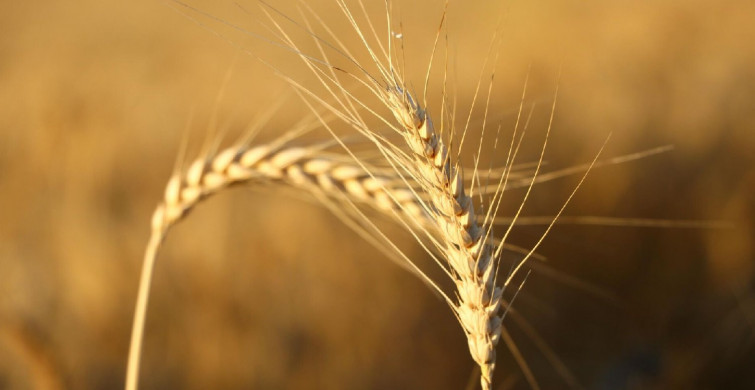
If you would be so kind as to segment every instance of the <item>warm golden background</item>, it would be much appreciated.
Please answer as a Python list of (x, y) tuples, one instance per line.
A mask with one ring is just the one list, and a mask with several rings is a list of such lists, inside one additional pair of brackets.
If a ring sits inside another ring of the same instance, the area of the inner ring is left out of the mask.
[[(499, 14), (502, 38), (492, 105), (494, 119), (509, 132), (527, 71), (531, 67), (528, 102), (540, 102), (530, 133), (527, 160), (535, 160), (556, 85), (560, 87), (555, 123), (547, 157), (550, 169), (589, 161), (611, 131), (606, 157), (673, 144), (673, 152), (593, 172), (565, 214), (729, 221), (730, 229), (671, 229), (558, 225), (540, 250), (560, 274), (594, 284), (615, 297), (610, 302), (534, 272), (516, 306), (588, 389), (665, 388), (742, 389), (755, 387), (755, 264), (752, 198), (755, 194), (755, 26), (755, 3), (747, 0), (712, 1), (666, 0), (624, 2), (547, 0), (451, 2), (448, 15), (451, 79), (461, 108), (468, 107)], [(308, 111), (272, 71), (212, 32), (217, 33), (313, 86), (313, 77), (294, 68), (294, 55), (199, 17), (210, 29), (203, 28), (168, 1), (4, 1), (0, 14), (0, 389), (109, 389), (122, 387), (133, 306), (150, 214), (172, 169), (180, 140), (186, 132), (197, 150), (214, 109), (221, 125), (238, 134), (248, 122), (280, 101), (284, 102), (261, 137), (277, 135)], [(146, 333), (142, 388), (367, 389), (463, 389), (473, 371), (463, 334), (446, 306), (413, 277), (379, 256), (318, 205), (271, 190), (234, 189), (203, 204), (169, 236), (157, 267)], [(404, 25), (409, 77), (418, 90), (443, 4), (397, 1), (396, 14)], [(567, 388), (533, 341), (512, 322), (510, 329), (544, 389)], [(202, 9), (253, 31), (264, 32), (257, 21), (266, 20), (255, 1), (242, 1), (249, 14), (231, 2), (191, 2)], [(536, 187), (527, 215), (552, 215), (577, 181), (574, 177)], [(504, 348), (499, 352), (498, 384), (529, 388)], [(359, 46), (329, 0), (313, 4), (350, 45)], [(521, 228), (513, 239), (531, 244), (543, 226)], [(229, 68), (232, 76), (220, 103), (214, 103)], [(275, 5), (298, 18), (294, 1)], [(430, 84), (437, 94), (441, 80), (437, 73)], [(382, 19), (380, 4), (369, 10)], [(512, 205), (523, 193), (511, 192)], [(423, 256), (409, 244), (412, 256)]]

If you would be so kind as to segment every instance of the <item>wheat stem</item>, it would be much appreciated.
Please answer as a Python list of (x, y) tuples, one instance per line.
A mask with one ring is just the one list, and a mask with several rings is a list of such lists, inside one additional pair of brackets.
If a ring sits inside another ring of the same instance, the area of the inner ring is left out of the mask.
[[(285, 136), (277, 141), (249, 148), (243, 147), (232, 147), (224, 150), (210, 158), (202, 158), (193, 162), (185, 172), (175, 174), (169, 181), (166, 187), (163, 200), (156, 209), (152, 217), (151, 234), (143, 260), (133, 324), (126, 378), (126, 390), (136, 390), (138, 386), (139, 368), (150, 289), (157, 253), (169, 229), (202, 200), (228, 186), (248, 182), (252, 180), (284, 182), (296, 187), (311, 191), (313, 186), (324, 193), (332, 195), (346, 194), (350, 201), (365, 203), (383, 212), (405, 217), (415, 221), (422, 221), (424, 210), (418, 205), (413, 190), (403, 187), (403, 183), (392, 177), (378, 175), (365, 169), (364, 164), (355, 164), (342, 157), (322, 152), (322, 147), (300, 147), (287, 145)], [(444, 296), (440, 288), (422, 274), (425, 280)], [(422, 273), (414, 267), (413, 272)]]

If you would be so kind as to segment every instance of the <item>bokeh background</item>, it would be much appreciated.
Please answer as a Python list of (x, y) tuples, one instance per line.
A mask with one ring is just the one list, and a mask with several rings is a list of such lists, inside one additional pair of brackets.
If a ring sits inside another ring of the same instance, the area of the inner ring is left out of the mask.
[[(556, 225), (540, 250), (554, 273), (532, 273), (515, 306), (585, 389), (753, 388), (755, 380), (755, 256), (753, 252), (755, 177), (755, 52), (753, 48), (755, 3), (744, 0), (666, 0), (623, 2), (546, 0), (451, 2), (448, 13), (449, 84), (462, 112), (468, 109), (495, 30), (502, 39), (483, 74), (483, 91), (495, 67), (490, 118), (510, 132), (528, 73), (527, 107), (537, 104), (525, 147), (525, 160), (536, 160), (555, 92), (559, 88), (554, 125), (547, 152), (548, 170), (589, 162), (611, 131), (605, 155), (609, 157), (673, 144), (672, 152), (592, 172), (565, 214), (668, 220), (710, 220), (706, 229)], [(280, 134), (309, 112), (287, 84), (255, 55), (311, 87), (315, 78), (295, 66), (295, 55), (167, 1), (3, 2), (0, 14), (0, 389), (109, 389), (123, 386), (132, 313), (149, 217), (174, 166), (182, 136), (198, 151), (215, 113), (219, 126), (238, 136), (247, 124), (280, 103), (260, 139)], [(379, 255), (316, 203), (270, 189), (236, 188), (203, 203), (169, 235), (157, 266), (146, 332), (141, 388), (368, 389), (462, 389), (476, 375), (460, 328), (444, 303), (413, 277)], [(394, 17), (402, 26), (408, 80), (420, 88), (443, 7), (436, 1), (394, 2)], [(543, 389), (569, 388), (536, 340), (509, 318), (509, 329)], [(245, 29), (272, 37), (258, 3), (194, 1), (190, 4)], [(526, 215), (553, 215), (579, 179), (572, 177), (537, 186), (525, 210)], [(360, 47), (332, 1), (308, 2), (349, 46)], [(529, 388), (521, 372), (502, 346), (496, 379), (501, 388)], [(543, 232), (543, 225), (516, 228), (513, 241), (528, 246)], [(413, 258), (425, 255), (388, 223), (384, 225)], [(301, 20), (296, 1), (275, 3), (276, 8)], [(382, 4), (368, 4), (367, 13), (383, 24)], [(511, 191), (504, 214), (509, 214), (524, 192)], [(441, 91), (442, 75), (435, 72), (430, 84), (433, 97)], [(315, 54), (311, 41), (301, 48)]]

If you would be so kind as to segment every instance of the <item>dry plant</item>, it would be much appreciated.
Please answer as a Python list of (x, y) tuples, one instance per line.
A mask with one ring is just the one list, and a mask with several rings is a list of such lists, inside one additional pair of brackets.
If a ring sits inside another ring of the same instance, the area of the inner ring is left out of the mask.
[[(588, 387), (625, 387), (639, 382), (658, 388), (750, 388), (745, 369), (754, 365), (752, 288), (755, 272), (754, 152), (755, 55), (741, 46), (755, 30), (747, 15), (755, 14), (754, 1), (694, 2), (581, 2), (577, 11), (567, 2), (451, 1), (426, 90), (423, 86), (444, 2), (393, 0), (389, 27), (383, 1), (358, 3), (344, 0), (380, 63), (395, 75), (383, 76), (335, 0), (307, 0), (299, 16), (296, 0), (270, 2), (302, 27), (266, 7), (298, 47), (293, 50), (257, 7), (258, 1), (228, 1), (184, 0), (269, 39), (263, 42), (171, 2), (50, 2), (8, 2), (4, 8), (0, 100), (0, 216), (0, 388), (111, 388), (122, 382), (136, 293), (140, 259), (148, 240), (149, 218), (173, 173), (189, 200), (188, 169), (195, 164), (210, 177), (218, 157), (236, 138), (207, 136), (218, 144), (203, 151), (188, 147), (180, 169), (171, 170), (179, 132), (189, 107), (197, 104), (197, 118), (203, 118), (220, 74), (238, 47), (264, 59), (301, 86), (300, 92), (321, 115), (362, 116), (365, 127), (386, 141), (386, 154), (403, 157), (394, 167), (367, 138), (340, 122), (326, 119), (355, 155), (351, 157), (314, 118), (312, 136), (280, 138), (307, 110), (295, 96), (255, 141), (237, 143), (230, 167), (255, 147), (268, 150), (248, 179), (215, 190), (221, 197), (199, 201), (170, 227), (157, 256), (142, 358), (140, 387), (440, 388), (479, 388), (480, 376), (455, 313), (460, 302), (441, 224), (453, 218), (435, 214), (434, 197), (419, 186), (434, 162), (419, 166), (403, 135), (411, 131), (392, 111), (423, 112), (450, 158), (446, 173), (463, 177), (464, 199), (471, 200), (482, 242), (497, 248), (510, 225), (494, 286), (501, 289), (514, 263), (526, 256), (588, 166), (553, 172), (560, 167), (592, 160), (605, 128), (616, 132), (609, 146), (618, 153), (671, 142), (678, 151), (661, 158), (591, 174), (544, 241), (504, 291), (498, 317), (503, 317), (493, 388), (529, 388), (515, 355), (524, 357), (542, 388), (574, 387), (520, 322), (524, 316)], [(235, 130), (236, 119), (257, 116), (282, 83), (242, 53), (230, 89), (216, 113)], [(449, 307), (412, 276), (372, 259), (389, 257), (418, 275), (371, 223), (375, 224), (452, 299)], [(677, 219), (686, 215), (701, 218), (715, 214), (732, 221), (734, 229), (711, 232), (712, 223), (685, 223), (707, 231), (672, 231), (637, 227), (680, 227), (679, 221), (646, 220), (643, 216)], [(540, 152), (558, 64), (564, 63), (557, 110), (543, 165), (533, 179)], [(528, 62), (533, 68), (518, 133), (524, 139), (509, 167), (506, 160)], [(553, 284), (569, 280), (571, 274), (603, 286), (613, 302), (597, 302), (601, 297)], [(279, 194), (319, 200), (376, 246), (374, 250), (330, 215)], [(481, 69), (500, 7), (505, 7), (499, 60), (494, 43), (487, 69)], [(270, 159), (294, 161), (278, 175), (259, 164)], [(506, 186), (497, 213), (493, 197), (504, 174)], [(385, 94), (398, 84), (389, 108), (372, 90)], [(210, 182), (203, 177), (193, 190), (209, 194)], [(465, 133), (467, 111), (475, 95), (477, 106)], [(317, 73), (305, 68), (297, 54), (308, 55)], [(518, 215), (519, 201), (534, 181), (527, 203)], [(317, 74), (334, 86), (335, 96), (318, 83)], [(426, 255), (408, 233), (414, 233), (434, 256)], [(532, 272), (512, 306), (513, 296), (530, 268)], [(485, 93), (494, 72), (496, 78), (489, 105)], [(574, 175), (545, 186), (538, 184), (560, 175)], [(538, 105), (527, 128), (530, 105)], [(308, 149), (299, 161), (295, 149)]]
[[(328, 144), (297, 146), (291, 144), (292, 139), (307, 129), (303, 127), (300, 131), (294, 131), (274, 141), (252, 147), (246, 142), (219, 152), (202, 156), (191, 163), (186, 171), (177, 171), (169, 181), (162, 202), (156, 209), (152, 218), (150, 239), (145, 256), (140, 283), (130, 351), (127, 388), (135, 388), (148, 298), (154, 266), (159, 248), (171, 227), (179, 221), (202, 200), (229, 186), (251, 182), (262, 183), (286, 183), (301, 190), (317, 195), (351, 199), (356, 202), (367, 203), (377, 209), (388, 212), (399, 208), (411, 220), (422, 220), (421, 210), (417, 207), (413, 192), (394, 178), (368, 174), (363, 167), (349, 162), (349, 157), (326, 152)], [(361, 234), (368, 240), (373, 240), (368, 234)]]
[[(425, 79), (422, 103), (410, 93), (402, 69), (395, 59), (406, 54), (401, 51), (395, 54), (392, 38), (402, 34), (393, 32), (390, 9), (386, 8), (388, 32), (386, 39), (381, 40), (370, 18), (366, 17), (362, 27), (351, 9), (344, 1), (338, 0), (338, 5), (371, 60), (369, 64), (359, 63), (338, 37), (326, 28), (335, 45), (313, 34), (320, 52), (321, 61), (303, 53), (287, 32), (266, 8), (277, 11), (266, 5), (262, 8), (279, 33), (278, 38), (302, 59), (328, 92), (327, 100), (290, 79), (305, 100), (309, 98), (324, 106), (372, 142), (410, 188), (417, 184), (424, 195), (417, 198), (426, 214), (434, 223), (434, 229), (422, 229), (433, 244), (429, 254), (440, 254), (436, 261), (456, 286), (456, 300), (437, 289), (449, 304), (467, 337), (470, 354), (481, 370), (480, 381), (483, 389), (491, 389), (496, 359), (496, 347), (503, 334), (502, 325), (508, 303), (504, 297), (504, 291), (538, 247), (581, 184), (579, 183), (535, 244), (500, 283), (498, 279), (501, 252), (525, 204), (542, 164), (555, 106), (555, 96), (545, 140), (529, 186), (511, 223), (498, 239), (494, 238), (492, 218), (497, 214), (521, 141), (518, 120), (512, 134), (505, 165), (497, 178), (492, 178), (491, 194), (486, 204), (475, 205), (471, 195), (477, 189), (466, 184), (459, 158), (469, 128), (472, 110), (462, 130), (454, 128), (455, 111), (448, 120), (444, 120), (445, 94), (441, 103), (441, 126), (437, 131), (427, 108), (427, 90), (436, 47), (444, 27), (445, 11), (440, 23)], [(357, 80), (379, 102), (371, 104), (355, 95), (330, 63), (323, 46), (333, 48), (356, 66), (358, 74), (337, 69), (349, 80)], [(367, 111), (402, 137), (409, 151), (403, 149), (375, 131), (360, 115), (360, 109)], [(376, 104), (381, 104), (387, 108), (395, 121), (378, 112)], [(456, 154), (448, 147), (457, 135), (461, 138)], [(472, 183), (481, 183), (480, 170), (474, 166)], [(476, 162), (482, 149), (485, 124), (483, 120)], [(303, 24), (293, 23), (307, 31), (313, 31), (305, 16)], [(357, 3), (366, 16), (365, 6), (361, 1)], [(369, 66), (378, 70), (374, 75), (367, 71)], [(599, 154), (585, 172), (589, 172)], [(529, 381), (537, 388), (534, 378)], [(510, 301), (516, 297), (517, 288)], [(316, 13), (311, 14), (320, 21)]]
[[(484, 143), (492, 77), (480, 127), (475, 166), (464, 171), (460, 159), (465, 140), (471, 133), (471, 121), (481, 82), (477, 86), (474, 103), (463, 126), (456, 125), (456, 108), (450, 109), (445, 88), (446, 72), (438, 122), (433, 122), (428, 105), (427, 90), (437, 46), (444, 29), (445, 11), (437, 32), (421, 95), (413, 94), (398, 60), (407, 54), (392, 42), (401, 35), (394, 32), (390, 8), (386, 6), (387, 35), (382, 40), (361, 1), (356, 2), (365, 19), (360, 22), (351, 7), (342, 0), (335, 1), (370, 59), (362, 63), (310, 7), (303, 11), (300, 23), (262, 2), (261, 8), (271, 24), (272, 41), (298, 56), (324, 89), (321, 93), (281, 73), (316, 115), (320, 126), (333, 134), (333, 141), (311, 145), (295, 145), (298, 135), (313, 128), (311, 122), (270, 143), (252, 146), (248, 140), (217, 153), (205, 152), (185, 170), (177, 169), (167, 186), (162, 202), (153, 213), (151, 237), (145, 255), (134, 319), (126, 385), (127, 390), (136, 389), (149, 290), (157, 252), (171, 226), (180, 221), (198, 202), (235, 183), (281, 182), (319, 198), (368, 241), (423, 280), (447, 302), (466, 335), (471, 356), (480, 368), (480, 383), (484, 390), (492, 389), (497, 345), (502, 338), (514, 355), (532, 388), (539, 386), (502, 323), (527, 276), (513, 282), (545, 238), (592, 168), (598, 165), (618, 163), (666, 150), (661, 149), (599, 162), (600, 150), (589, 164), (540, 176), (555, 109), (556, 96), (538, 160), (522, 172), (514, 172), (519, 151), (529, 121), (522, 116), (525, 99), (523, 92), (516, 123), (507, 143), (505, 164), (498, 169), (480, 167), (480, 154), (497, 149), (500, 127), (492, 145)], [(565, 199), (534, 245), (524, 250), (507, 243), (535, 183), (578, 172), (584, 174), (569, 196)], [(446, 292), (408, 257), (359, 209), (358, 204), (366, 204), (398, 221), (416, 238), (456, 287), (452, 294)], [(330, 123), (320, 114), (324, 111), (346, 123), (371, 145), (382, 159), (377, 164), (369, 163), (332, 129)], [(513, 216), (503, 220), (498, 216), (505, 189), (524, 186), (527, 190)], [(315, 56), (304, 53), (282, 23), (291, 23), (311, 36), (320, 52)], [(508, 247), (522, 252), (522, 258), (500, 278), (501, 254)], [(327, 52), (331, 50), (357, 70), (349, 71), (332, 64)], [(183, 11), (214, 17), (185, 4), (177, 3)], [(309, 19), (319, 22), (327, 36), (315, 34)], [(366, 118), (371, 117), (389, 130), (386, 135)], [(502, 232), (493, 231), (497, 222), (507, 222)], [(395, 142), (391, 132), (403, 139), (403, 146)], [(367, 91), (368, 98), (358, 97), (356, 90)], [(345, 152), (332, 152), (336, 145)]]

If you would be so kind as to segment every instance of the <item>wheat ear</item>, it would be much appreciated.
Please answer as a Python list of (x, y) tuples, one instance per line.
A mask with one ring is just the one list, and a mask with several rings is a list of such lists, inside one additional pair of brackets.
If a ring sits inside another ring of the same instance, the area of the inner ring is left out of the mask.
[(185, 172), (176, 174), (168, 181), (163, 199), (154, 212), (151, 222), (151, 235), (144, 257), (133, 324), (127, 371), (126, 390), (135, 390), (137, 386), (144, 327), (152, 275), (158, 250), (169, 229), (181, 219), (202, 200), (226, 187), (255, 180), (282, 182), (311, 191), (314, 187), (329, 195), (346, 195), (350, 200), (366, 203), (388, 214), (400, 214), (414, 220), (423, 220), (423, 210), (418, 204), (413, 191), (391, 177), (379, 175), (366, 170), (364, 164), (355, 164), (340, 156), (324, 153), (321, 147), (301, 147), (291, 146), (282, 141), (255, 146), (251, 148), (241, 147), (228, 148), (213, 156), (194, 161)]
[[(423, 202), (425, 212), (430, 214), (436, 226), (427, 233), (437, 232), (441, 238), (437, 243), (451, 269), (448, 273), (456, 284), (458, 303), (449, 302), (460, 322), (467, 337), (470, 353), (481, 369), (481, 383), (484, 390), (491, 389), (496, 357), (495, 348), (501, 336), (502, 322), (501, 312), (503, 289), (495, 286), (497, 263), (494, 256), (495, 248), (489, 241), (490, 231), (478, 225), (472, 200), (465, 192), (463, 175), (460, 167), (451, 161), (448, 148), (436, 132), (428, 115), (405, 90), (403, 83), (395, 73), (391, 57), (390, 38), (388, 49), (380, 45), (380, 50), (387, 61), (388, 66), (383, 65), (378, 55), (370, 46), (347, 5), (341, 0), (336, 1), (366, 48), (385, 84), (369, 74), (358, 62), (348, 55), (348, 49), (334, 36), (342, 50), (342, 54), (362, 71), (367, 79), (362, 85), (376, 95), (391, 111), (400, 124), (396, 130), (401, 134), (411, 150), (407, 156), (394, 145), (374, 132), (364, 123), (351, 102), (355, 102), (387, 123), (385, 119), (347, 91), (329, 65), (329, 74), (317, 67), (317, 63), (302, 53), (283, 28), (268, 14), (280, 34), (281, 40), (304, 61), (342, 109), (338, 109), (288, 77), (283, 77), (304, 94), (318, 101), (333, 113), (347, 122), (374, 143), (396, 170), (397, 174), (408, 182), (414, 180), (429, 197), (429, 202)], [(332, 83), (343, 95), (343, 99), (328, 86)], [(407, 179), (402, 171), (412, 177)], [(371, 23), (370, 30), (376, 35)]]
[(448, 148), (436, 132), (429, 116), (401, 87), (387, 88), (383, 99), (403, 128), (402, 134), (413, 154), (416, 167), (416, 176), (429, 196), (432, 206), (431, 210), (445, 243), (445, 256), (452, 269), (458, 295), (458, 302), (454, 309), (467, 336), (471, 356), (481, 368), (481, 382), (483, 389), (490, 389), (496, 358), (495, 348), (501, 336), (502, 318), (500, 314), (502, 289), (495, 286), (496, 268), (493, 245), (488, 241), (487, 228), (478, 225), (473, 202), (465, 192), (463, 174), (459, 166), (451, 161)]

